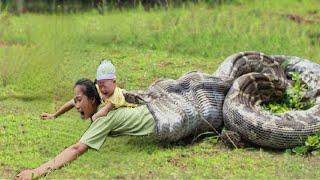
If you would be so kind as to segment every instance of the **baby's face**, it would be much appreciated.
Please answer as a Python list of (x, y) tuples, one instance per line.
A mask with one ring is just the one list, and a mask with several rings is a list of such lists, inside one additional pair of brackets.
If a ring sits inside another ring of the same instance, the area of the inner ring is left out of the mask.
[(116, 81), (111, 79), (106, 79), (104, 80), (98, 80), (97, 83), (100, 91), (104, 96), (109, 97), (113, 95), (114, 90), (116, 86)]

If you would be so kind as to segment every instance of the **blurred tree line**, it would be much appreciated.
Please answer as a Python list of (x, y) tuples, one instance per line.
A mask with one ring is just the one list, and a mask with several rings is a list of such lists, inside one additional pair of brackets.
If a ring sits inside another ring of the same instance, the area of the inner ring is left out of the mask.
[(94, 8), (103, 14), (105, 11), (116, 8), (120, 9), (127, 8), (133, 8), (138, 6), (142, 6), (147, 10), (154, 7), (162, 7), (166, 8), (169, 6), (178, 6), (185, 3), (194, 3), (203, 2), (211, 4), (219, 4), (234, 1), (232, 0), (0, 0), (0, 10), (6, 10), (19, 14), (26, 12), (52, 13), (60, 13), (58, 12), (67, 13), (81, 12), (83, 11)]

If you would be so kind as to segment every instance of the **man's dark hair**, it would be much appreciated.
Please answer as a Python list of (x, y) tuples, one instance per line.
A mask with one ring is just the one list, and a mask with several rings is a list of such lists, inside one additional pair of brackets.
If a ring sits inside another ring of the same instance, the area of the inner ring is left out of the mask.
[(80, 85), (84, 87), (83, 90), (84, 95), (86, 95), (89, 99), (94, 98), (97, 103), (98, 106), (101, 102), (101, 100), (95, 85), (94, 82), (93, 83), (90, 79), (82, 78), (84, 79), (80, 79), (75, 83), (74, 87), (78, 85)]

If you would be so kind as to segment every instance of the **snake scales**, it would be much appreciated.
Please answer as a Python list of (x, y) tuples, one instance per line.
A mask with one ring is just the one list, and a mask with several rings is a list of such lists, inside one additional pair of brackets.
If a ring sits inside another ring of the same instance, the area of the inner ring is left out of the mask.
[[(213, 131), (218, 134), (224, 126), (229, 130), (236, 132), (244, 139), (260, 146), (281, 149), (302, 145), (306, 138), (310, 135), (320, 131), (320, 65), (298, 57), (277, 55), (270, 56), (259, 52), (241, 52), (228, 57), (212, 75), (198, 72), (190, 72), (176, 80), (169, 79), (157, 81), (150, 86), (147, 91), (140, 93), (128, 93), (126, 96), (128, 101), (135, 102), (141, 100), (140, 102), (146, 103), (156, 122), (156, 134), (159, 139), (169, 142), (200, 134), (209, 131)], [(261, 103), (266, 102), (275, 97), (280, 97), (284, 92), (289, 84), (290, 72), (298, 72), (302, 80), (309, 88), (306, 97), (315, 99), (315, 105), (309, 109), (292, 111), (281, 114), (275, 114), (262, 110)]]

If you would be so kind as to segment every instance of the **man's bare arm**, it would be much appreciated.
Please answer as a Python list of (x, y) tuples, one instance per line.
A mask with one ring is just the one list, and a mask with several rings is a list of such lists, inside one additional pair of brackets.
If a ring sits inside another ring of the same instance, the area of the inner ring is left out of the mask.
[(74, 101), (73, 99), (67, 102), (62, 106), (54, 113), (53, 114), (47, 113), (42, 113), (41, 115), (41, 119), (52, 119), (56, 118), (61, 115), (68, 111), (74, 107)]
[(34, 178), (42, 176), (53, 170), (57, 169), (71, 162), (78, 158), (77, 157), (81, 155), (87, 151), (89, 147), (86, 145), (81, 143), (77, 143), (69, 147), (64, 150), (58, 155), (53, 159), (43, 164), (37, 168), (28, 170), (25, 170), (19, 173), (15, 178), (15, 179), (22, 180)]

